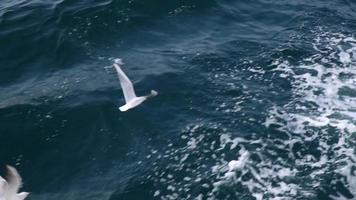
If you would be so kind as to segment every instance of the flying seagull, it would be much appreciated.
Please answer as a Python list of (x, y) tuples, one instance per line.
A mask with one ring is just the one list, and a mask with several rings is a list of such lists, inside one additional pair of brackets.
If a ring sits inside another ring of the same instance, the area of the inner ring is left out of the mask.
[(5, 179), (0, 176), (0, 200), (24, 200), (29, 194), (28, 192), (24, 192), (18, 193), (19, 190), (22, 186), (22, 179), (19, 174), (15, 168), (11, 166), (7, 166), (7, 174), (6, 179)]
[(154, 90), (151, 90), (151, 93), (145, 96), (137, 97), (134, 90), (132, 82), (130, 80), (122, 70), (121, 67), (124, 64), (121, 59), (115, 59), (114, 66), (117, 72), (118, 76), (124, 96), (126, 103), (126, 104), (118, 108), (123, 112), (126, 111), (139, 105), (143, 102), (149, 98), (156, 96), (159, 93)]

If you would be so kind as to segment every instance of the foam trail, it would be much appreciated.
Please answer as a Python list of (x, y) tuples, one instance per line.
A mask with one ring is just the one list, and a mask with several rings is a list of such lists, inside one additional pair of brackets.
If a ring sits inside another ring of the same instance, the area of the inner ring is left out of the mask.
[[(155, 172), (150, 178), (155, 184), (168, 186), (165, 190), (153, 191), (152, 194), (162, 199), (206, 199), (211, 200), (228, 198), (235, 199), (245, 198), (250, 199), (286, 200), (291, 199), (315, 199), (320, 194), (325, 194), (331, 198), (338, 199), (348, 199), (356, 197), (356, 178), (353, 171), (356, 166), (356, 158), (353, 146), (354, 140), (351, 135), (356, 133), (356, 62), (356, 39), (340, 34), (318, 33), (314, 43), (315, 54), (302, 60), (297, 64), (291, 64), (287, 58), (277, 58), (271, 65), (274, 69), (267, 71), (251, 69), (254, 79), (273, 82), (277, 76), (291, 84), (292, 99), (283, 105), (277, 104), (268, 109), (267, 119), (260, 123), (265, 126), (267, 135), (259, 132), (255, 136), (247, 138), (239, 137), (229, 131), (220, 123), (209, 123), (191, 124), (182, 132), (181, 139), (182, 146), (168, 149), (164, 154), (158, 157), (169, 163), (164, 169), (160, 169), (156, 163), (154, 167)], [(220, 104), (216, 110), (229, 115), (242, 112), (244, 102), (256, 98), (248, 93), (246, 85), (242, 96), (226, 100)], [(232, 67), (223, 72), (212, 74), (212, 81), (217, 84), (226, 84), (229, 88), (236, 89), (235, 81), (243, 79), (239, 73), (242, 69)], [(327, 194), (323, 187), (337, 188), (336, 184), (344, 186), (343, 190), (335, 189), (335, 194)], [(177, 177), (173, 175), (178, 173), (185, 177)], [(231, 77), (231, 83), (227, 83), (227, 77)], [(246, 119), (242, 124), (255, 119)], [(198, 194), (193, 191), (205, 191)], [(266, 75), (272, 73), (271, 78)], [(263, 80), (267, 77), (272, 80)]]

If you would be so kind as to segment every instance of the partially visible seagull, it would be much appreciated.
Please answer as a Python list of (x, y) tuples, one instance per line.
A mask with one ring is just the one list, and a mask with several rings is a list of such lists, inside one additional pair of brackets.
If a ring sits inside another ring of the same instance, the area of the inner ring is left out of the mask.
[(0, 176), (0, 200), (24, 200), (29, 194), (28, 192), (24, 192), (18, 193), (19, 190), (22, 186), (22, 179), (19, 174), (15, 168), (11, 166), (7, 166), (7, 173), (6, 180)]
[(137, 97), (134, 90), (132, 82), (130, 80), (122, 70), (121, 67), (124, 64), (121, 59), (115, 59), (114, 64), (114, 66), (117, 72), (119, 80), (120, 80), (121, 87), (123, 91), (126, 104), (118, 108), (123, 112), (126, 111), (139, 105), (146, 100), (159, 94), (158, 93), (158, 92), (152, 89), (150, 94), (145, 96)]

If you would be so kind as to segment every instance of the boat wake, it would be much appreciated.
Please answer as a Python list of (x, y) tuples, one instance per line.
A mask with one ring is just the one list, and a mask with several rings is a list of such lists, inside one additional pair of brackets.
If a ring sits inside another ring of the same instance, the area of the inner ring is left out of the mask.
[[(265, 130), (245, 137), (234, 134), (227, 129), (220, 123), (205, 123), (191, 124), (182, 132), (179, 144), (169, 144), (169, 149), (162, 155), (158, 155), (158, 161), (154, 163), (154, 173), (148, 177), (159, 188), (166, 188), (152, 191), (153, 195), (162, 199), (219, 199), (254, 198), (258, 200), (267, 199), (353, 199), (356, 195), (356, 156), (354, 150), (356, 127), (356, 68), (356, 39), (342, 34), (322, 33), (317, 35), (313, 43), (314, 53), (298, 62), (293, 64), (284, 58), (275, 59), (266, 69), (250, 69), (258, 79), (271, 74), (271, 83), (278, 77), (289, 83), (291, 87), (291, 99), (283, 105), (277, 104), (270, 106), (266, 112), (266, 118), (263, 123)], [(243, 105), (237, 97), (238, 103), (225, 102), (224, 106), (217, 107), (217, 112), (229, 113), (243, 113)], [(163, 163), (167, 163), (164, 169), (158, 167)], [(218, 75), (213, 78), (226, 77), (232, 77)], [(230, 103), (234, 108), (229, 108)]]

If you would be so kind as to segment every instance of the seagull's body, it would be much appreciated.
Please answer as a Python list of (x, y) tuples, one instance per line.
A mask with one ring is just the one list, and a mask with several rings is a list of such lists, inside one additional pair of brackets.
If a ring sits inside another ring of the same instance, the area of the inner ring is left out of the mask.
[(117, 72), (124, 95), (126, 103), (126, 104), (118, 108), (123, 112), (140, 105), (143, 102), (149, 98), (156, 96), (158, 93), (152, 89), (150, 94), (145, 96), (137, 97), (134, 90), (132, 82), (130, 80), (122, 70), (121, 67), (123, 63), (121, 59), (116, 59), (114, 65), (115, 68)]
[(7, 173), (6, 180), (0, 176), (0, 200), (23, 200), (30, 194), (26, 192), (17, 193), (22, 186), (22, 179), (17, 171), (14, 167), (8, 166), (7, 167)]

